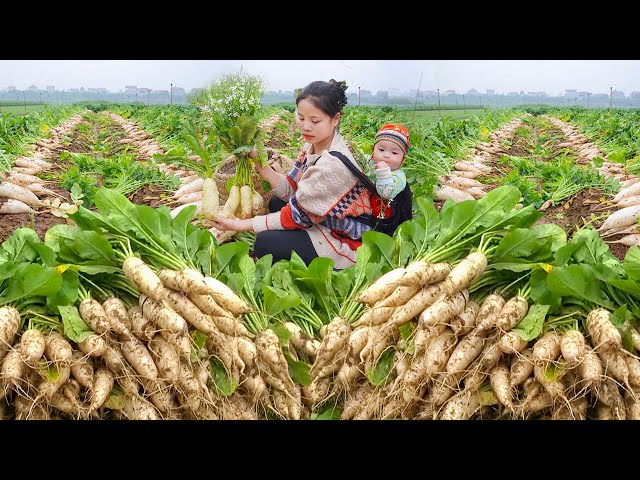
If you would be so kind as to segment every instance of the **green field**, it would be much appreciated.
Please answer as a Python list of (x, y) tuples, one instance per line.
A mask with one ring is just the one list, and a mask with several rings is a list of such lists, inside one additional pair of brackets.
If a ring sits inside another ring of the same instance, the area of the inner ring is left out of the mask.
[(8, 106), (0, 104), (0, 113), (11, 113), (17, 115), (22, 115), (27, 114), (31, 112), (38, 111), (42, 110), (46, 104), (36, 104), (18, 105), (14, 105)]
[(465, 111), (464, 109), (456, 110), (444, 110), (414, 111), (398, 111), (398, 115), (401, 121), (408, 124), (419, 123), (422, 125), (428, 125), (437, 122), (440, 117), (447, 117), (458, 120), (477, 115), (485, 111), (484, 109), (469, 109)]

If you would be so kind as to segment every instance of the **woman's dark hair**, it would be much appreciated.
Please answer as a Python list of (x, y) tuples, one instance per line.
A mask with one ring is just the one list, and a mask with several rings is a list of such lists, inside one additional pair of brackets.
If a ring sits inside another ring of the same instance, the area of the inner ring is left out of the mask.
[(342, 112), (344, 107), (347, 103), (347, 98), (345, 92), (347, 88), (346, 82), (340, 82), (332, 79), (329, 81), (315, 81), (308, 84), (296, 98), (296, 106), (302, 100), (308, 98), (316, 108), (318, 108), (331, 117), (333, 117), (337, 114)]

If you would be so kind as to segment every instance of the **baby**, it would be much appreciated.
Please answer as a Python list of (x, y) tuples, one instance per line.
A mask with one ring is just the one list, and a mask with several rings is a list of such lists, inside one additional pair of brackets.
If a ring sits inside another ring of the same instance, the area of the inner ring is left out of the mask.
[(376, 134), (371, 160), (375, 168), (373, 172), (369, 175), (371, 180), (375, 183), (378, 194), (383, 198), (390, 201), (406, 187), (406, 179), (405, 175), (399, 168), (403, 161), (410, 147), (410, 137), (408, 129), (400, 124), (384, 124)]

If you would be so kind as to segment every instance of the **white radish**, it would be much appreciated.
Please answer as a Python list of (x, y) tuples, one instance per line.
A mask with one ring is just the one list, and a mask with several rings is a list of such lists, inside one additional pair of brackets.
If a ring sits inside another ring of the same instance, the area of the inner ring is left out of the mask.
[(176, 190), (176, 191), (172, 197), (174, 198), (178, 198), (186, 194), (195, 192), (203, 190), (204, 179), (198, 178), (197, 179), (183, 186)]
[(640, 217), (640, 205), (629, 206), (615, 212), (608, 217), (598, 229), (599, 231), (606, 230), (613, 228), (630, 226), (635, 223), (638, 217)]
[(623, 237), (618, 240), (609, 242), (607, 243), (619, 243), (628, 246), (636, 246), (636, 245), (640, 246), (640, 234), (631, 234)]
[(617, 207), (620, 209), (640, 204), (640, 195), (633, 195), (635, 196), (627, 197), (623, 198), (623, 199), (616, 203)]
[(35, 176), (16, 172), (12, 172), (11, 174), (4, 177), (4, 181), (23, 186), (35, 183), (43, 183), (43, 180)]
[(229, 218), (233, 217), (236, 211), (240, 205), (241, 198), (240, 191), (240, 187), (237, 185), (233, 185), (230, 190), (229, 196), (224, 206), (222, 213), (223, 217)]
[(200, 200), (189, 203), (181, 205), (171, 210), (170, 214), (172, 218), (174, 218), (185, 208), (192, 205), (196, 206), (196, 210), (194, 214), (195, 215), (202, 213), (202, 201)]
[(627, 187), (622, 189), (617, 193), (613, 199), (613, 202), (616, 203), (625, 198), (637, 195), (640, 195), (640, 183), (637, 182)]
[(245, 219), (250, 218), (253, 208), (253, 201), (251, 187), (248, 185), (242, 185), (240, 188), (240, 204), (241, 214), (240, 218)]
[(448, 185), (444, 185), (436, 189), (435, 193), (437, 200), (452, 200), (456, 202), (461, 202), (467, 200), (474, 200), (474, 198), (471, 194), (467, 192)]
[(200, 192), (196, 192), (188, 193), (178, 198), (175, 202), (181, 205), (192, 203), (203, 200), (203, 191), (198, 191)]
[(216, 182), (212, 178), (208, 178), (203, 181), (202, 200), (202, 208), (205, 218), (210, 220), (214, 220), (219, 211), (219, 194)]
[(257, 191), (253, 191), (252, 196), (252, 215), (258, 215), (263, 212), (262, 211), (264, 204), (264, 200), (262, 196)]
[(17, 200), (31, 206), (42, 206), (42, 203), (34, 193), (24, 187), (6, 182), (0, 183), (0, 197), (3, 197)]

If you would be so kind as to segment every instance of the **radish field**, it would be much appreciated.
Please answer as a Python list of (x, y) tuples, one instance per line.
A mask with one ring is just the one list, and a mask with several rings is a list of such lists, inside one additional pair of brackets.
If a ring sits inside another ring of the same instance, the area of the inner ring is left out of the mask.
[(413, 219), (402, 224), (391, 237), (374, 231), (364, 233), (355, 266), (334, 271), (332, 259), (319, 257), (307, 265), (297, 256), (276, 262), (253, 255), (254, 234), (215, 230), (212, 214), (248, 218), (265, 213), (271, 189), (247, 165), (247, 153), (254, 142), (275, 171), (286, 175), (303, 145), (292, 110), (261, 106), (247, 140), (224, 136), (195, 105), (152, 106), (98, 103), (0, 112), (0, 417), (7, 419), (304, 419), (624, 420), (640, 418), (640, 111), (631, 109), (535, 108), (414, 112), (387, 107), (346, 107), (339, 126), (360, 166), (366, 167), (377, 130), (385, 123), (401, 122), (411, 130), (411, 147), (402, 166), (413, 193)]

